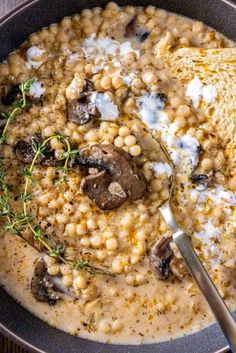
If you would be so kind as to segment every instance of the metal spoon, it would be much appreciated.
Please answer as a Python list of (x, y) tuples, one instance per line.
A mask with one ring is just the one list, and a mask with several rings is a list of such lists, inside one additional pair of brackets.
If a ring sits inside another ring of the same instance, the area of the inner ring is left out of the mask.
[(175, 180), (174, 168), (167, 151), (157, 139), (143, 127), (141, 123), (139, 124), (135, 124), (132, 129), (144, 151), (148, 152), (149, 156), (159, 162), (168, 163), (172, 168), (173, 174), (169, 179), (169, 186), (170, 194), (169, 198), (160, 208), (161, 213), (166, 222), (173, 232), (173, 239), (184, 259), (192, 275), (209, 305), (217, 321), (223, 332), (232, 352), (236, 352), (236, 323), (233, 318), (223, 299), (211, 279), (193, 248), (188, 236), (185, 234), (177, 224), (171, 208), (170, 202), (172, 194), (173, 187)]

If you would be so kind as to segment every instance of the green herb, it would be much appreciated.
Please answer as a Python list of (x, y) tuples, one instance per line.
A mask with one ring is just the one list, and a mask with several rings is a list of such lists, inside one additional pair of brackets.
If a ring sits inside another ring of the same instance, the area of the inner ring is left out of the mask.
[[(69, 162), (79, 151), (75, 149), (72, 149), (67, 137), (61, 133), (56, 133), (43, 141), (42, 143), (33, 145), (34, 157), (29, 167), (25, 167), (20, 170), (19, 174), (24, 177), (25, 181), (24, 191), (21, 195), (21, 199), (23, 203), (23, 213), (19, 214), (14, 213), (10, 205), (10, 194), (11, 186), (6, 183), (6, 174), (2, 165), (3, 156), (0, 154), (0, 189), (1, 193), (0, 200), (0, 216), (4, 216), (7, 220), (5, 225), (5, 229), (22, 238), (27, 241), (22, 235), (22, 233), (27, 227), (32, 231), (34, 240), (40, 243), (46, 250), (49, 255), (64, 263), (69, 265), (72, 269), (76, 269), (82, 271), (86, 271), (90, 273), (90, 275), (99, 274), (104, 274), (114, 276), (111, 272), (105, 270), (91, 265), (87, 261), (81, 260), (73, 261), (64, 258), (65, 249), (61, 244), (49, 245), (48, 241), (49, 235), (42, 230), (40, 226), (36, 226), (32, 225), (33, 217), (28, 214), (27, 208), (28, 202), (32, 199), (32, 195), (29, 191), (30, 186), (34, 186), (33, 173), (37, 160), (47, 149), (47, 144), (54, 138), (63, 143), (66, 149), (62, 156), (64, 163), (62, 167), (56, 169), (62, 173), (58, 181), (62, 183), (67, 183), (67, 174), (69, 171)], [(8, 113), (2, 113), (2, 118), (7, 120), (6, 124), (0, 137), (0, 144), (6, 142), (6, 133), (10, 123), (15, 117), (17, 113), (26, 109), (28, 105), (26, 99), (26, 95), (30, 92), (30, 87), (34, 82), (33, 78), (24, 82), (19, 85), (22, 97), (12, 105), (12, 111)]]
[(47, 149), (45, 145), (45, 144), (36, 143), (32, 145), (33, 150), (36, 155), (37, 153), (37, 156), (42, 155), (43, 155), (43, 154), (46, 150)]
[(21, 176), (32, 178), (32, 172), (28, 169), (30, 168), (22, 168), (20, 171), (20, 175), (23, 175)]
[(37, 227), (34, 227), (34, 239), (39, 241), (43, 239), (43, 238), (47, 236), (47, 235), (39, 226), (35, 226)]
[(24, 110), (26, 108), (27, 108), (26, 94), (29, 93), (30, 87), (35, 81), (34, 79), (29, 79), (29, 80), (22, 82), (19, 86), (21, 93), (21, 99), (18, 101), (14, 102), (12, 106), (13, 108), (13, 110), (11, 112), (7, 113), (2, 113), (4, 119), (7, 119), (6, 125), (5, 125), (1, 135), (0, 138), (0, 144), (1, 144), (6, 141), (6, 133), (8, 128), (11, 121), (15, 119), (17, 113)]
[(10, 215), (10, 208), (8, 195), (4, 194), (1, 196), (0, 197), (0, 216), (6, 216)]
[(51, 248), (50, 252), (49, 253), (50, 256), (53, 257), (58, 258), (62, 255), (64, 255), (65, 250), (63, 246), (61, 244), (57, 244), (55, 247)]
[(111, 272), (106, 270), (105, 269), (90, 265), (87, 261), (81, 260), (75, 260), (72, 265), (74, 269), (81, 270), (85, 270), (89, 272), (92, 276), (96, 274), (105, 274), (110, 276), (114, 276), (115, 275)]
[(24, 201), (22, 202), (26, 202), (32, 199), (32, 194), (29, 193), (29, 192), (25, 192), (21, 194), (21, 199)]
[(27, 226), (29, 222), (32, 221), (32, 217), (29, 216), (24, 214), (16, 215), (12, 213), (10, 213), (8, 220), (5, 225), (5, 229), (8, 231), (12, 232), (12, 233), (17, 235), (21, 235), (21, 233), (25, 228), (26, 224)]
[(68, 158), (72, 158), (80, 151), (78, 150), (70, 150), (72, 151), (68, 151), (64, 153), (63, 152), (63, 157), (65, 160), (68, 156)]

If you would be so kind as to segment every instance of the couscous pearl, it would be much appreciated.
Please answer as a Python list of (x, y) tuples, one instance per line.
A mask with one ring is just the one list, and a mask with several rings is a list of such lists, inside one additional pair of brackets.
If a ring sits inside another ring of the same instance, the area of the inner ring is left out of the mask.
[(114, 236), (114, 233), (112, 231), (108, 230), (106, 230), (105, 232), (104, 230), (103, 237), (106, 239), (110, 238)]
[(125, 228), (129, 228), (132, 224), (133, 222), (132, 217), (127, 215), (128, 216), (126, 216), (122, 218), (120, 224), (121, 222), (121, 225)]
[(63, 264), (62, 266), (61, 264), (60, 270), (63, 275), (67, 275), (71, 274), (71, 270), (70, 266)]
[(114, 143), (115, 146), (120, 148), (124, 146), (124, 141), (123, 137), (119, 136), (115, 138)]
[(111, 83), (111, 78), (109, 76), (105, 76), (101, 79), (100, 83), (101, 87), (106, 90), (110, 89), (111, 87), (112, 81)]
[(97, 225), (95, 221), (91, 219), (90, 218), (87, 222), (87, 227), (89, 230), (93, 230), (97, 228)]
[(145, 283), (145, 279), (146, 281), (145, 277), (146, 276), (140, 273), (138, 274), (136, 274), (135, 279), (136, 284), (140, 285)]
[(124, 142), (127, 147), (130, 147), (136, 144), (136, 140), (135, 136), (131, 135), (129, 135), (124, 138)]
[(116, 239), (117, 238), (112, 237), (110, 239), (109, 237), (106, 241), (106, 248), (109, 250), (114, 250), (118, 247), (118, 243)]
[(235, 191), (236, 189), (236, 176), (233, 177), (228, 180), (228, 186), (230, 190)]
[(96, 247), (100, 247), (102, 243), (102, 240), (100, 236), (98, 235), (91, 237), (90, 240), (92, 246)]
[(52, 265), (56, 263), (56, 259), (50, 256), (46, 255), (45, 255), (44, 259), (47, 265)]
[(114, 76), (112, 79), (112, 84), (115, 89), (119, 89), (123, 84), (123, 79), (119, 76)]
[(82, 245), (87, 247), (88, 246), (90, 245), (90, 241), (88, 237), (83, 237), (83, 239), (82, 237), (80, 241)]
[(130, 259), (130, 263), (133, 265), (138, 263), (140, 259), (140, 256), (138, 254), (134, 254), (132, 255), (131, 255)]
[(130, 136), (130, 129), (128, 127), (124, 126), (122, 126), (121, 128), (120, 126), (119, 132), (119, 136), (124, 137), (128, 136), (129, 134)]
[(138, 145), (134, 145), (130, 147), (129, 152), (131, 156), (139, 156), (141, 153), (141, 147)]
[(112, 270), (113, 272), (118, 274), (122, 272), (123, 270), (123, 266), (124, 268), (122, 261), (119, 259), (115, 259), (112, 263)]
[(77, 224), (76, 227), (76, 231), (77, 235), (83, 235), (85, 233), (86, 229), (84, 225), (82, 224)]
[(58, 274), (60, 270), (60, 267), (58, 265), (54, 264), (50, 265), (48, 265), (47, 270), (50, 275), (54, 275), (53, 276)]
[(73, 286), (72, 285), (73, 281), (73, 277), (70, 273), (69, 275), (64, 275), (62, 278), (62, 284), (67, 287)]
[(86, 280), (84, 276), (80, 275), (76, 277), (73, 282), (73, 286), (77, 287), (75, 288), (83, 289), (87, 288), (88, 285)]
[(70, 223), (66, 225), (66, 229), (65, 232), (70, 236), (74, 236), (76, 232), (76, 225), (74, 223)]
[(125, 277), (125, 282), (129, 285), (134, 285), (135, 281), (135, 277), (133, 275), (129, 274)]
[(145, 231), (143, 230), (139, 230), (136, 234), (137, 239), (140, 240), (144, 240), (146, 237)]
[(86, 135), (86, 138), (88, 141), (95, 142), (98, 140), (98, 131), (94, 129), (89, 131), (88, 131)]
[(212, 169), (213, 167), (213, 161), (209, 158), (204, 158), (201, 162), (201, 167), (202, 167), (204, 171), (208, 171)]

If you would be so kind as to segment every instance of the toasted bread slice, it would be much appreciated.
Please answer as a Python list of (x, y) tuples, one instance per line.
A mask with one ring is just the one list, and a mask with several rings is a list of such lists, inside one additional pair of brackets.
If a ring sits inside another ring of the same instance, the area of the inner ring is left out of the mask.
[(206, 109), (210, 117), (210, 123), (212, 123), (226, 150), (227, 155), (229, 159), (229, 168), (227, 168), (230, 174), (234, 174), (236, 170), (236, 48), (216, 49), (210, 49), (206, 50), (199, 48), (182, 48), (173, 53), (167, 52), (165, 56), (165, 60), (173, 73), (186, 87), (189, 82), (197, 76), (201, 80), (204, 85), (213, 85), (216, 89), (217, 95), (213, 103), (201, 102), (201, 109)]

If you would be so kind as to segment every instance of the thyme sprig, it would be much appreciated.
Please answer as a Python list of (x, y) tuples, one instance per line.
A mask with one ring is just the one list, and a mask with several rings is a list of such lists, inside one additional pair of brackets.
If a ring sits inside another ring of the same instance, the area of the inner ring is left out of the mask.
[[(65, 264), (69, 264), (71, 268), (89, 272), (92, 276), (95, 274), (104, 274), (114, 276), (114, 274), (104, 269), (94, 266), (83, 260), (76, 260), (76, 261), (64, 258), (65, 249), (61, 244), (49, 245), (48, 241), (49, 235), (40, 228), (42, 227), (33, 225), (34, 218), (28, 214), (27, 206), (29, 201), (32, 199), (32, 195), (29, 190), (30, 186), (35, 186), (35, 181), (33, 178), (33, 171), (39, 156), (43, 155), (47, 148), (47, 145), (51, 140), (56, 138), (58, 141), (63, 143), (66, 149), (61, 158), (64, 162), (63, 166), (57, 169), (62, 172), (58, 182), (64, 183), (67, 182), (66, 176), (69, 171), (69, 165), (70, 161), (79, 151), (75, 149), (72, 149), (68, 138), (63, 133), (57, 133), (45, 139), (42, 143), (33, 145), (33, 149), (35, 154), (33, 159), (29, 167), (25, 167), (20, 170), (20, 175), (24, 177), (25, 181), (24, 191), (21, 195), (21, 199), (23, 203), (23, 213), (19, 214), (14, 213), (10, 205), (10, 191), (11, 187), (6, 183), (6, 174), (3, 168), (2, 157), (0, 155), (0, 189), (1, 193), (0, 198), (0, 216), (6, 217), (7, 221), (4, 228), (28, 242), (23, 236), (22, 233), (27, 227), (31, 230), (34, 240), (40, 243), (46, 250), (48, 254)], [(19, 87), (22, 96), (20, 100), (13, 103), (12, 107), (13, 107), (12, 111), (8, 113), (4, 113), (4, 117), (7, 121), (0, 137), (0, 145), (6, 141), (6, 133), (10, 123), (15, 117), (17, 113), (24, 110), (28, 106), (26, 97), (30, 90), (30, 87), (35, 80), (31, 79), (20, 84)]]
[[(22, 193), (23, 209), (24, 215), (27, 216), (28, 214), (27, 207), (27, 203), (31, 200), (32, 196), (29, 192), (30, 185), (33, 181), (33, 171), (36, 164), (38, 158), (46, 151), (48, 143), (53, 139), (56, 139), (64, 144), (66, 148), (66, 152), (68, 153), (68, 157), (64, 158), (63, 173), (63, 177), (65, 177), (68, 170), (68, 166), (70, 157), (71, 146), (69, 142), (67, 137), (61, 134), (55, 134), (45, 139), (41, 144), (35, 144), (33, 147), (35, 154), (33, 159), (29, 168), (25, 168), (21, 170), (21, 174), (25, 179), (25, 183), (24, 192)], [(27, 224), (33, 234), (35, 240), (40, 242), (44, 247), (47, 251), (49, 255), (56, 258), (63, 263), (67, 264), (67, 262), (63, 256), (64, 252), (64, 248), (60, 245), (57, 244), (53, 247), (50, 246), (45, 239), (46, 233), (38, 226), (33, 226), (30, 220)]]
[(5, 113), (7, 112), (2, 113), (2, 117), (7, 120), (0, 137), (0, 144), (2, 144), (6, 139), (6, 133), (8, 129), (10, 122), (15, 119), (17, 113), (22, 111), (28, 107), (26, 96), (28, 92), (29, 93), (31, 85), (36, 81), (34, 79), (30, 79), (23, 82), (19, 85), (20, 93), (21, 91), (21, 96), (20, 100), (13, 103), (12, 107), (12, 111)]
[(0, 189), (2, 193), (0, 197), (0, 216), (4, 216), (8, 219), (5, 225), (5, 229), (12, 232), (13, 234), (20, 235), (24, 228), (28, 223), (30, 221), (30, 217), (27, 215), (21, 214), (17, 215), (11, 210), (10, 203), (10, 186), (6, 183), (5, 178), (5, 173), (2, 166), (1, 164), (0, 169)]
[(72, 266), (73, 264), (73, 268), (79, 270), (85, 270), (91, 274), (93, 276), (96, 274), (106, 274), (110, 276), (114, 276), (114, 274), (109, 271), (105, 270), (104, 268), (100, 268), (95, 266), (91, 266), (88, 262), (89, 261), (81, 260), (74, 260)]

